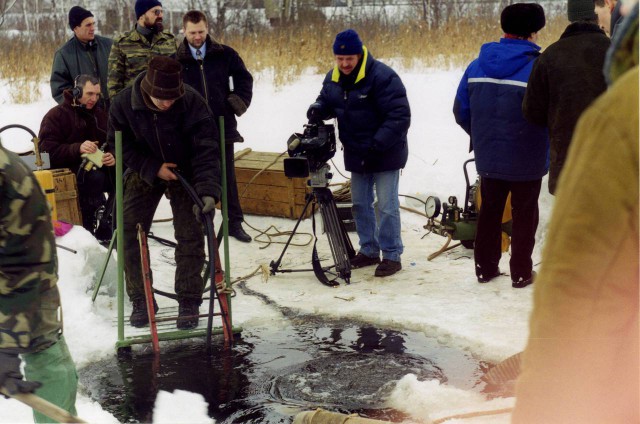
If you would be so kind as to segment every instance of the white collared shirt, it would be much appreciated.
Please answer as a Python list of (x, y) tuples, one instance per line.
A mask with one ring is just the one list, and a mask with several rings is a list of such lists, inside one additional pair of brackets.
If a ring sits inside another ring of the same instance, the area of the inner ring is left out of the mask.
[(197, 54), (196, 54), (198, 50), (200, 51), (201, 55), (200, 59), (204, 59), (206, 52), (206, 42), (198, 49), (194, 48), (194, 47), (189, 44), (188, 44), (193, 58), (197, 60), (198, 60)]

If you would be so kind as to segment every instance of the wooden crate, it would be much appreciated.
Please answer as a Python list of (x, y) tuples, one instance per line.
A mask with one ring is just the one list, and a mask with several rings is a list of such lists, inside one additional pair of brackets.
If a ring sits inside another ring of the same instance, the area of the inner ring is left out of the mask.
[[(281, 157), (279, 153), (267, 152), (258, 152), (246, 149), (235, 154), (235, 170), (241, 207), (244, 213), (251, 214), (284, 217), (296, 219), (301, 215), (306, 201), (305, 195), (311, 190), (307, 185), (307, 178), (287, 178), (284, 173), (283, 159), (289, 156), (285, 153)], [(309, 207), (305, 217), (309, 217), (311, 207)]]
[(77, 184), (75, 174), (65, 167), (60, 169), (52, 169), (54, 182), (57, 219), (63, 221), (77, 225), (82, 225), (82, 217), (80, 211)]

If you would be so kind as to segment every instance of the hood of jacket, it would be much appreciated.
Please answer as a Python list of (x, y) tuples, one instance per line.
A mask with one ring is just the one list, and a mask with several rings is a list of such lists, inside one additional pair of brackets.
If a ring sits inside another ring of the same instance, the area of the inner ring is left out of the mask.
[(489, 77), (501, 79), (505, 77), (513, 75), (526, 66), (540, 54), (540, 47), (530, 41), (524, 40), (502, 38), (499, 43), (495, 42), (484, 44), (481, 48), (478, 60), (479, 65), (482, 69)]

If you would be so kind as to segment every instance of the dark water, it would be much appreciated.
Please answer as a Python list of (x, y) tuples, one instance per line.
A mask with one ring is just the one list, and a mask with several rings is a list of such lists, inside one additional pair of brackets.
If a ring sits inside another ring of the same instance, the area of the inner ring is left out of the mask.
[(246, 328), (230, 350), (222, 348), (222, 339), (215, 339), (212, 355), (207, 355), (203, 340), (198, 339), (162, 344), (159, 365), (147, 348), (134, 348), (131, 354), (92, 364), (79, 371), (81, 381), (90, 392), (90, 396), (122, 422), (151, 422), (154, 403), (158, 390), (172, 391), (178, 389), (202, 394), (209, 405), (209, 415), (219, 423), (291, 423), (298, 412), (319, 407), (335, 411), (361, 414), (366, 417), (400, 422), (405, 418), (400, 412), (384, 407), (384, 401), (398, 380), (408, 373), (416, 374), (420, 380), (435, 379), (454, 387), (481, 391), (483, 385), (477, 381), (489, 365), (473, 358), (469, 353), (445, 346), (421, 333), (381, 329), (353, 322), (323, 321), (307, 315), (287, 318), (277, 327)]

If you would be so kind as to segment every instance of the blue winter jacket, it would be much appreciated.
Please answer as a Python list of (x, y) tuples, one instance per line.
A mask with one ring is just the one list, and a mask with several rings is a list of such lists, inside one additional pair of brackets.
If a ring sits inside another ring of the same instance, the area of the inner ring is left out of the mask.
[(539, 54), (540, 47), (526, 40), (510, 39), (502, 38), (499, 43), (494, 42), (485, 44), (481, 47), (479, 57), (470, 64), (464, 74), (457, 91), (453, 111), (456, 121), (471, 137), (471, 148), (475, 153), (476, 168), (480, 176), (511, 181), (529, 181), (542, 178), (548, 171), (549, 163), (549, 143), (548, 132), (546, 128), (528, 123), (524, 118), (522, 112), (522, 105), (528, 79), (534, 62)]
[(364, 46), (363, 61), (352, 89), (345, 91), (340, 81), (340, 73), (337, 67), (326, 75), (321, 92), (316, 101), (320, 106), (326, 119), (336, 117), (338, 122), (339, 136), (344, 148), (345, 167), (347, 171), (360, 173), (381, 172), (401, 169), (405, 166), (408, 156), (407, 133), (410, 123), (411, 114), (405, 88), (399, 76), (388, 66), (374, 59)]

